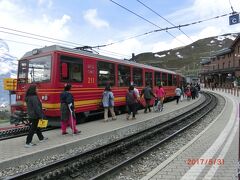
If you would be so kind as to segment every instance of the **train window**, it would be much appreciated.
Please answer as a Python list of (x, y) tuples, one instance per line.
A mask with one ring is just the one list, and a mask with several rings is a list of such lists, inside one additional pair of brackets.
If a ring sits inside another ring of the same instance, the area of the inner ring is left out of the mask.
[(168, 85), (167, 80), (167, 74), (166, 73), (162, 73), (162, 84), (163, 86), (167, 86)]
[(113, 63), (101, 62), (99, 61), (97, 65), (98, 67), (98, 86), (105, 86), (109, 84), (112, 86), (116, 85), (115, 84), (115, 67)]
[(173, 85), (172, 80), (172, 74), (168, 74), (168, 86), (172, 86)]
[(27, 78), (27, 61), (19, 61), (18, 70), (18, 83), (27, 83), (27, 80), (26, 82)]
[(83, 63), (82, 59), (77, 58), (73, 57), (65, 56), (61, 56), (61, 81), (76, 82), (82, 82), (83, 80)]
[(42, 56), (44, 57), (40, 57), (29, 60), (28, 69), (28, 79), (29, 83), (36, 82), (45, 82), (50, 81), (51, 69), (51, 56)]
[(129, 66), (119, 65), (118, 66), (118, 86), (123, 87), (130, 86), (130, 68)]
[(173, 75), (173, 86), (176, 86), (177, 84), (177, 75)]
[(135, 86), (143, 86), (143, 82), (142, 79), (143, 81), (142, 69), (138, 68), (133, 68), (133, 83), (137, 85)]
[(145, 72), (145, 85), (150, 84), (148, 85), (152, 86), (152, 81), (153, 83), (152, 76), (152, 72)]
[(157, 86), (161, 85), (161, 73), (159, 72), (155, 72), (155, 86)]

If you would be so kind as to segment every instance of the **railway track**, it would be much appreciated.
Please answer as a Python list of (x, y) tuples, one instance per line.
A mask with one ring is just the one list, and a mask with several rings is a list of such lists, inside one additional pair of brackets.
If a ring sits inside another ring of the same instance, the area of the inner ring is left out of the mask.
[[(96, 149), (83, 153), (73, 157), (53, 163), (43, 167), (13, 176), (6, 178), (9, 179), (15, 178), (24, 179), (53, 179), (51, 178), (65, 179), (70, 177), (74, 179), (74, 178), (91, 179), (105, 179), (118, 170), (123, 167), (157, 147), (178, 134), (184, 131), (191, 126), (197, 122), (215, 107), (217, 103), (217, 99), (213, 95), (209, 94), (203, 94), (206, 96), (206, 100), (202, 104), (188, 112), (182, 114), (168, 121), (157, 126), (151, 128), (139, 133), (126, 138)], [(96, 166), (100, 167), (96, 173)]]

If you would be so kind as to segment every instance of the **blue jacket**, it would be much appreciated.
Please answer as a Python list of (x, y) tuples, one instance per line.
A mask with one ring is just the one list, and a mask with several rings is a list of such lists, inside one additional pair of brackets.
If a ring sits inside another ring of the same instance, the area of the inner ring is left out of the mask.
[(114, 96), (112, 92), (110, 91), (105, 91), (103, 92), (102, 101), (103, 107), (113, 107), (114, 105)]

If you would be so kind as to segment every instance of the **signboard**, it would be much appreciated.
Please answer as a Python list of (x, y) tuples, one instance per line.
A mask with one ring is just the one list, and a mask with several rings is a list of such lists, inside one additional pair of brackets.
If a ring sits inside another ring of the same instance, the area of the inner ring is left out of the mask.
[(4, 86), (4, 90), (8, 90), (12, 91), (16, 90), (17, 80), (18, 79), (8, 78), (4, 78), (3, 82)]
[(229, 16), (229, 25), (233, 25), (239, 23), (240, 22), (239, 18), (239, 14), (236, 14)]

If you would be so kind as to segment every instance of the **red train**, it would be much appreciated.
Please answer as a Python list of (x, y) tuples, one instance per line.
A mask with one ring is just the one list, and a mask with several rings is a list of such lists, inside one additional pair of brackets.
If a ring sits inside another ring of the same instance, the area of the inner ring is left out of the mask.
[(72, 84), (71, 94), (72, 92), (75, 100), (75, 108), (78, 120), (94, 113), (101, 111), (99, 104), (101, 100), (102, 94), (106, 85), (110, 84), (115, 97), (115, 109), (117, 113), (125, 109), (125, 98), (126, 92), (130, 84), (134, 82), (140, 91), (145, 86), (146, 82), (150, 82), (154, 89), (155, 89), (160, 81), (164, 86), (167, 97), (173, 97), (175, 88), (183, 82), (183, 77), (175, 72), (163, 69), (137, 63), (130, 61), (112, 58), (85, 51), (55, 45), (53, 46), (46, 47), (39, 49), (35, 49), (27, 53), (19, 60), (17, 81), (16, 98), (16, 104), (12, 105), (11, 109), (13, 114), (11, 123), (24, 116), (26, 109), (26, 105), (24, 101), (26, 90), (31, 83), (37, 84), (39, 97), (42, 102), (45, 113), (51, 124), (59, 123), (60, 111), (60, 94), (67, 82)]

